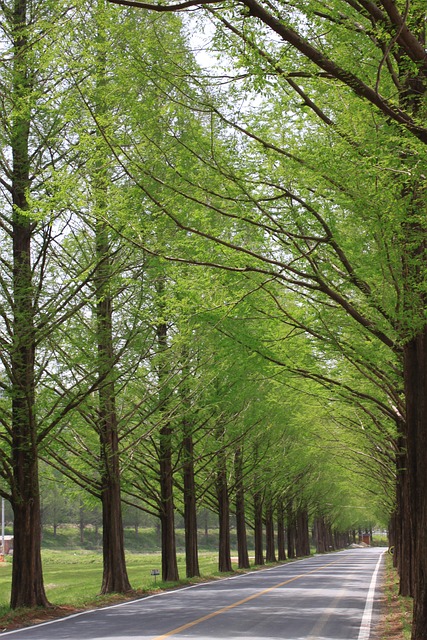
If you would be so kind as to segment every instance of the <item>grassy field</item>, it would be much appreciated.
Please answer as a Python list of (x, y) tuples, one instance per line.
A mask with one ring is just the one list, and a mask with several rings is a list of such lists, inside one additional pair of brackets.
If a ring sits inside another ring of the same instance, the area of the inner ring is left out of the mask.
[[(44, 583), (48, 599), (56, 607), (65, 607), (82, 608), (93, 605), (97, 606), (111, 601), (111, 596), (105, 597), (99, 595), (102, 578), (102, 541), (101, 534), (93, 528), (85, 529), (82, 542), (78, 527), (65, 526), (58, 529), (55, 536), (51, 528), (44, 528), (42, 539), (42, 552)], [(161, 562), (159, 532), (154, 528), (145, 528), (137, 533), (133, 530), (125, 530), (126, 561), (131, 586), (138, 594), (172, 586), (151, 575), (151, 569), (161, 569)], [(211, 531), (206, 536), (204, 532), (200, 534), (201, 550), (199, 560), (201, 573), (205, 578), (219, 576), (217, 568), (218, 557), (215, 549), (217, 545), (217, 532)], [(5, 562), (0, 563), (0, 617), (5, 616), (9, 611), (12, 559), (7, 557)], [(184, 532), (177, 531), (176, 539), (178, 552), (178, 565), (181, 583), (185, 583)]]
[[(54, 606), (62, 606), (83, 607), (91, 603), (102, 603), (104, 599), (98, 595), (100, 590), (102, 577), (102, 553), (89, 551), (79, 549), (74, 551), (54, 550), (46, 550), (42, 551), (44, 580), (48, 599)], [(128, 553), (126, 557), (128, 573), (132, 587), (139, 592), (150, 591), (156, 588), (172, 586), (164, 583), (150, 575), (152, 569), (161, 569), (161, 561), (160, 554), (144, 554)], [(8, 604), (10, 596), (11, 570), (12, 564), (8, 558), (0, 567), (0, 616), (4, 615), (9, 609)], [(217, 553), (208, 552), (200, 554), (200, 566), (202, 574), (207, 577), (218, 575), (217, 568)], [(178, 565), (181, 578), (185, 580), (185, 558), (183, 554), (178, 555)]]
[[(102, 551), (102, 536), (101, 531), (97, 531), (92, 527), (85, 528), (83, 540), (80, 540), (80, 533), (78, 527), (63, 526), (57, 529), (56, 537), (51, 527), (43, 527), (42, 547), (45, 551), (49, 549), (56, 550), (60, 549), (67, 550), (83, 549), (89, 551)], [(124, 529), (125, 547), (127, 551), (138, 553), (153, 553), (160, 552), (161, 544), (160, 531), (153, 527), (139, 528), (138, 534), (131, 528)], [(200, 550), (215, 552), (218, 548), (218, 530), (210, 528), (207, 533), (199, 529), (198, 537)], [(183, 529), (176, 529), (176, 544), (178, 552), (184, 552), (185, 544), (185, 534)], [(237, 541), (235, 531), (231, 531), (230, 540), (232, 548), (236, 548)], [(248, 545), (252, 544), (252, 537), (248, 531)]]

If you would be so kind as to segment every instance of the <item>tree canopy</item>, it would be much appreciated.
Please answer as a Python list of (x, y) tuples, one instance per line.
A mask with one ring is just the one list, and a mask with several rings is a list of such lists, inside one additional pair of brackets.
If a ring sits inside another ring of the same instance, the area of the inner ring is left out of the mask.
[[(392, 521), (404, 589), (415, 596), (414, 639), (427, 618), (423, 605), (427, 477), (422, 460), (424, 438), (425, 290), (425, 80), (427, 63), (423, 38), (425, 7), (415, 1), (405, 9), (390, 1), (274, 2), (204, 0), (158, 5), (122, 0), (65, 6), (45, 0), (29, 3), (4, 3), (0, 80), (7, 91), (0, 125), (4, 151), (1, 157), (0, 357), (1, 493), (12, 503), (16, 534), (11, 606), (46, 606), (40, 550), (39, 461), (84, 490), (102, 507), (104, 559), (103, 592), (128, 590), (122, 531), (122, 506), (136, 507), (160, 520), (164, 580), (177, 580), (175, 517), (182, 514), (186, 527), (186, 575), (197, 575), (197, 514), (204, 507), (219, 514), (219, 570), (231, 568), (229, 517), (235, 512), (239, 535), (239, 566), (248, 565), (246, 528), (253, 530), (258, 564), (264, 561), (262, 529), (266, 528), (266, 560), (285, 559), (284, 530), (290, 555), (310, 553), (309, 526), (315, 530), (319, 549), (348, 542), (355, 529)], [(209, 32), (209, 64), (194, 55), (193, 19)], [(26, 552), (37, 560), (26, 570)]]

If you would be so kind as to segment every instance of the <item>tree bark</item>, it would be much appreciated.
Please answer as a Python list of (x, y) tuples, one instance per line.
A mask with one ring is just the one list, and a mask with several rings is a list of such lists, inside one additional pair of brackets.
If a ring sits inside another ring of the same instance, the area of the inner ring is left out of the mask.
[[(14, 298), (13, 345), (11, 357), (12, 377), (12, 463), (13, 467), (12, 492), (12, 506), (14, 514), (14, 547), (11, 595), (11, 608), (23, 607), (48, 606), (48, 601), (44, 590), (41, 557), (41, 518), (38, 471), (37, 430), (35, 416), (34, 364), (35, 358), (34, 314), (32, 300), (31, 253), (30, 220), (15, 210), (13, 217), (13, 256), (14, 260), (13, 281)], [(14, 205), (22, 210), (26, 208), (25, 195), (22, 191), (25, 182), (21, 173), (15, 180)], [(14, 166), (19, 166), (18, 154), (15, 149)], [(17, 167), (16, 174), (21, 172)]]
[(406, 435), (410, 504), (409, 514), (413, 532), (413, 537), (415, 561), (414, 613), (412, 633), (412, 640), (425, 640), (427, 636), (427, 467), (425, 456), (427, 448), (427, 327), (404, 345), (404, 364), (406, 407)]
[(164, 418), (159, 434), (159, 467), (160, 501), (159, 515), (161, 526), (162, 567), (162, 580), (175, 582), (179, 580), (176, 552), (174, 509), (173, 453), (173, 447), (172, 442), (173, 432), (167, 412), (169, 389), (168, 381), (170, 370), (167, 358), (168, 344), (168, 330), (166, 322), (164, 321), (165, 309), (164, 299), (166, 279), (164, 274), (160, 272), (155, 283), (158, 300), (158, 311), (160, 319), (156, 327), (156, 332), (158, 351), (158, 365), (157, 372), (159, 388), (159, 409)]
[(314, 536), (316, 547), (316, 553), (326, 553), (326, 539), (325, 524), (323, 516), (317, 516), (314, 520)]
[(100, 391), (100, 425), (101, 489), (103, 533), (103, 575), (101, 593), (124, 593), (132, 589), (127, 574), (124, 546), (124, 536), (122, 518), (119, 459), (119, 452), (114, 391), (113, 383), (106, 385)]
[[(217, 495), (219, 523), (219, 547), (218, 566), (220, 572), (232, 572), (231, 556), (230, 531), (229, 514), (230, 516), (229, 496), (227, 480), (227, 474), (225, 453), (221, 450), (217, 455), (216, 491)], [(223, 439), (218, 438), (218, 442)]]
[(285, 532), (284, 508), (282, 499), (279, 499), (276, 511), (277, 515), (277, 537), (278, 559), (280, 561), (286, 561)]
[(189, 382), (192, 378), (189, 362), (190, 360), (188, 350), (185, 345), (182, 351), (182, 376), (180, 387), (181, 404), (184, 409), (184, 414), (182, 422), (183, 480), (184, 519), (185, 537), (186, 578), (200, 576), (198, 556), (197, 500), (194, 461), (193, 425), (191, 415), (191, 390), (189, 387)]
[[(14, 451), (14, 487), (12, 504), (14, 516), (14, 549), (12, 571), (12, 584), (10, 605), (12, 609), (23, 607), (28, 608), (49, 606), (44, 587), (43, 581), (41, 555), (41, 527), (39, 503), (37, 458), (29, 461), (29, 453), (27, 448), (18, 452)], [(13, 438), (16, 445), (17, 439)]]
[(304, 508), (298, 508), (296, 516), (296, 555), (300, 557), (301, 556), (306, 556), (310, 555), (309, 527), (308, 516), (308, 511)]
[[(105, 291), (107, 283), (101, 276), (101, 283), (97, 289), (97, 297), (99, 301), (97, 307), (98, 334), (99, 373), (101, 381), (101, 386), (99, 390), (99, 414), (98, 425), (100, 441), (102, 519), (103, 525), (103, 575), (101, 593), (122, 593), (132, 590), (128, 578), (125, 559), (121, 501), (119, 457), (119, 448), (115, 402), (114, 380), (112, 376), (114, 369), (114, 360), (112, 336), (112, 304), (111, 297)], [(108, 246), (98, 247), (98, 259), (102, 265), (102, 272), (106, 268), (108, 257)], [(104, 243), (98, 238), (98, 246)]]
[(163, 581), (179, 581), (179, 576), (177, 563), (176, 550), (174, 514), (173, 483), (172, 453), (171, 442), (172, 431), (169, 426), (165, 426), (161, 429), (160, 438), (160, 483), (161, 505), (160, 519), (161, 525), (162, 559), (162, 577)]
[[(95, 229), (95, 240), (97, 265), (95, 273), (96, 307), (99, 389), (98, 393), (99, 407), (97, 426), (100, 443), (100, 463), (103, 534), (103, 573), (101, 593), (124, 593), (132, 589), (128, 578), (125, 559), (121, 498), (118, 427), (115, 386), (115, 358), (113, 340), (113, 309), (111, 272), (112, 268), (109, 233), (107, 225), (103, 218), (107, 212), (108, 174), (106, 168), (105, 153), (100, 139), (94, 165), (95, 169), (93, 178), (96, 213), (99, 217)], [(98, 102), (97, 106), (100, 114), (104, 115), (105, 65), (101, 48), (97, 80)], [(104, 38), (100, 35), (100, 41), (104, 43)]]
[[(255, 491), (253, 496), (254, 512), (254, 535), (255, 557), (255, 565), (264, 565), (263, 544), (263, 499), (260, 491)], [(257, 483), (257, 479), (255, 479), (255, 483)]]
[[(110, 593), (124, 593), (131, 590), (131, 586), (128, 577), (126, 566), (124, 547), (124, 541), (120, 492), (120, 483), (117, 475), (116, 481), (112, 478), (104, 479), (104, 488), (102, 492), (103, 550), (103, 575), (101, 593), (105, 594)], [(109, 472), (115, 475), (118, 471), (116, 462), (111, 462), (109, 466)], [(109, 443), (107, 448), (111, 448), (111, 443)]]
[(12, 421), (12, 472), (11, 501), (14, 514), (14, 551), (12, 573), (11, 608), (45, 606), (49, 604), (44, 590), (41, 557), (41, 520), (38, 471), (37, 430), (35, 415), (35, 342), (33, 291), (31, 258), (32, 222), (27, 214), (29, 208), (27, 198), (31, 186), (29, 152), (31, 113), (28, 106), (31, 102), (32, 84), (28, 58), (31, 53), (27, 35), (27, 0), (15, 0), (11, 16), (11, 32), (14, 53), (12, 93), (15, 107), (11, 130), (12, 166), (12, 193), (13, 285), (14, 313), (12, 330), (13, 336), (11, 355)]
[(247, 540), (245, 509), (245, 496), (243, 476), (243, 456), (241, 448), (236, 448), (234, 463), (235, 471), (236, 495), (235, 499), (236, 517), (237, 544), (238, 550), (238, 567), (242, 569), (250, 567)]
[[(160, 428), (159, 455), (160, 506), (161, 537), (162, 547), (162, 581), (178, 581), (179, 577), (176, 553), (174, 510), (172, 443), (173, 432), (166, 415), (166, 423)], [(165, 322), (160, 322), (156, 328), (160, 359), (160, 365), (158, 374), (159, 384), (159, 405), (161, 411), (165, 413), (168, 393), (166, 388), (168, 367), (164, 359), (167, 349), (167, 326)], [(161, 298), (164, 291), (164, 277), (160, 276), (157, 285), (157, 292)], [(163, 306), (162, 299), (159, 307)]]
[(197, 513), (196, 492), (194, 466), (194, 448), (192, 434), (188, 432), (187, 425), (184, 425), (184, 429), (187, 433), (184, 438), (183, 444), (184, 454), (183, 476), (184, 492), (184, 513), (185, 535), (186, 575), (188, 577), (200, 576), (198, 557), (197, 522)]
[(292, 559), (296, 557), (296, 550), (295, 545), (296, 539), (296, 535), (295, 514), (294, 514), (292, 502), (289, 502), (287, 506), (286, 512), (287, 524), (286, 528), (287, 532), (288, 554), (288, 558)]
[(274, 529), (274, 509), (273, 502), (271, 496), (267, 496), (269, 497), (265, 501), (265, 519), (266, 541), (266, 562), (273, 563), (271, 562), (276, 562), (275, 548)]

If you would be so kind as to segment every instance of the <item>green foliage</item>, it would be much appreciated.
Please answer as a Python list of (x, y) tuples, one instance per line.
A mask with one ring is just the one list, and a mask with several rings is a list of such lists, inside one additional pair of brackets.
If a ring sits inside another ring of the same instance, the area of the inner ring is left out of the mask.
[[(33, 222), (33, 290), (28, 292), (34, 313), (37, 350), (35, 363), (37, 440), (40, 445), (42, 513), (46, 524), (99, 518), (102, 470), (98, 392), (113, 382), (122, 496), (137, 525), (155, 522), (160, 510), (159, 471), (162, 430), (169, 428), (178, 515), (182, 513), (183, 438), (192, 434), (198, 505), (216, 508), (215, 479), (219, 458), (225, 464), (231, 500), (235, 499), (234, 455), (241, 448), (248, 503), (254, 490), (307, 508), (311, 518), (323, 514), (339, 530), (386, 521), (394, 505), (396, 439), (404, 411), (401, 345), (425, 323), (425, 267), (416, 257), (424, 209), (414, 205), (425, 199), (425, 150), (421, 142), (354, 94), (352, 87), (334, 80), (295, 49), (290, 49), (237, 5), (226, 5), (212, 17), (219, 24), (211, 43), (225, 54), (221, 77), (205, 77), (190, 51), (179, 16), (162, 19), (148, 12), (80, 0), (71, 8), (36, 2), (29, 55), (37, 72), (27, 101), (5, 95), (1, 145), (10, 150), (9, 122), (31, 112), (32, 178), (26, 214)], [(377, 82), (378, 92), (391, 96), (394, 86), (377, 44), (388, 45), (390, 35), (381, 21), (374, 25), (349, 5), (341, 16), (342, 3), (333, 1), (319, 11), (318, 3), (294, 3), (293, 9), (279, 7), (281, 24), (296, 30), (364, 82)], [(10, 203), (3, 193), (5, 227), (0, 232), (5, 257), (1, 262), (0, 323), (2, 346), (0, 421), (2, 489), (7, 497), (11, 450), (10, 416), (11, 280)], [(107, 298), (112, 300), (112, 351), (106, 376), (99, 375), (97, 309)], [(73, 548), (81, 532), (58, 529), (55, 537), (45, 528), (43, 546)], [(99, 557), (86, 553), (79, 580), (87, 580), (90, 594), (100, 575)], [(100, 549), (101, 535), (88, 527), (83, 531), (85, 551)], [(48, 589), (63, 603), (66, 585), (76, 579), (64, 572), (64, 584)], [(60, 562), (45, 553), (46, 584), (57, 584), (59, 573), (49, 578), (49, 567)], [(157, 531), (144, 537), (145, 550), (158, 550)], [(141, 541), (126, 531), (127, 549), (138, 550)], [(128, 570), (135, 577), (142, 566), (131, 555)], [(1, 81), (10, 88), (13, 78), (6, 64)], [(101, 259), (95, 244), (101, 233), (106, 251)], [(401, 73), (413, 73), (414, 62), (405, 58)], [(159, 327), (167, 329), (163, 344), (158, 341)], [(109, 276), (99, 287), (99, 273)]]

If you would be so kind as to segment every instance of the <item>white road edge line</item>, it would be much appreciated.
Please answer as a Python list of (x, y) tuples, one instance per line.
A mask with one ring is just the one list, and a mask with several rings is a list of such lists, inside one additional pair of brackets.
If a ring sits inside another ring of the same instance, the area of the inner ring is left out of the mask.
[[(185, 587), (168, 590), (119, 603), (93, 609), (89, 609), (77, 612), (77, 613), (29, 626), (9, 631), (0, 632), (0, 639), (6, 636), (14, 634), (32, 629), (57, 623), (70, 619), (99, 612), (99, 611), (117, 608), (132, 604), (138, 603), (142, 601), (163, 596), (177, 592), (196, 588), (200, 586), (209, 584), (210, 581), (193, 584)], [(304, 561), (310, 558), (310, 557), (295, 560), (291, 563), (287, 562), (281, 565), (258, 570), (259, 571), (251, 571), (244, 574), (239, 574), (235, 576), (229, 576), (215, 580), (214, 583), (241, 578), (247, 575), (253, 575), (265, 571), (271, 571), (279, 568), (285, 565), (290, 566)], [(339, 551), (335, 554), (342, 553), (344, 551)]]
[[(122, 607), (141, 602), (141, 601), (168, 595), (177, 592), (196, 588), (200, 586), (209, 584), (210, 581), (193, 584), (185, 587), (168, 590), (119, 603), (93, 609), (89, 609), (77, 612), (77, 613), (29, 626), (9, 631), (0, 632), (0, 639), (6, 636), (14, 634), (32, 629), (62, 622), (63, 621), (101, 611)], [(234, 576), (229, 576), (215, 580), (215, 583), (234, 579), (248, 575), (252, 575), (264, 571), (270, 571), (279, 567), (275, 566), (255, 571), (251, 571), (247, 573)], [(290, 566), (308, 559), (309, 558), (302, 558), (290, 563), (282, 563)]]
[[(84, 610), (70, 615), (29, 626), (9, 631), (0, 632), (0, 640), (4, 637), (44, 626), (55, 624), (70, 619), (99, 612), (99, 611), (117, 608), (136, 603), (150, 599), (168, 595), (177, 591), (182, 591), (196, 588), (200, 586), (209, 584), (210, 580), (206, 582), (198, 583), (176, 589), (173, 589), (123, 602), (93, 609)], [(295, 560), (263, 569), (233, 576), (228, 576), (214, 581), (215, 583), (223, 581), (232, 580), (259, 573), (263, 571), (274, 571), (286, 565), (290, 567), (294, 565), (314, 557), (327, 557), (328, 554), (315, 554), (315, 555)], [(348, 550), (343, 550), (332, 553), (335, 555), (348, 553)], [(362, 638), (357, 639), (362, 640)]]
[(371, 628), (373, 607), (377, 580), (380, 566), (385, 552), (383, 552), (379, 558), (374, 571), (367, 596), (365, 607), (357, 640), (369, 640)]

